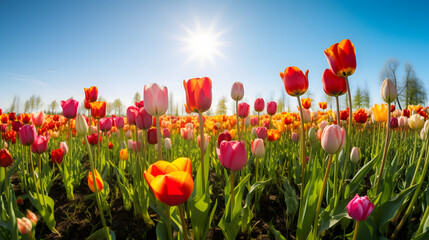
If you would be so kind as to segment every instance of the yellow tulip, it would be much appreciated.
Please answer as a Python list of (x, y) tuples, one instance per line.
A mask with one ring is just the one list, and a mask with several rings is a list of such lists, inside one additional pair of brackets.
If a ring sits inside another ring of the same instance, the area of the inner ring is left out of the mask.
[(374, 104), (374, 105), (371, 109), (373, 113), (374, 120), (377, 122), (385, 122), (387, 121), (388, 109), (387, 104), (383, 104), (379, 105), (378, 104)]

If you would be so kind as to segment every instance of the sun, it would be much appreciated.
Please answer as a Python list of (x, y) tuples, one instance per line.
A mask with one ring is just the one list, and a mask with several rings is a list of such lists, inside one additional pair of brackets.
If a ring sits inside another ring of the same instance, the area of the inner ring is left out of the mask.
[(186, 61), (187, 63), (196, 60), (203, 64), (209, 61), (213, 64), (215, 64), (215, 57), (224, 57), (220, 50), (223, 44), (219, 38), (223, 35), (223, 31), (215, 31), (214, 24), (211, 24), (208, 28), (204, 28), (197, 22), (194, 31), (188, 28), (184, 28), (188, 36), (181, 38), (185, 44), (183, 51), (188, 53), (189, 55)]

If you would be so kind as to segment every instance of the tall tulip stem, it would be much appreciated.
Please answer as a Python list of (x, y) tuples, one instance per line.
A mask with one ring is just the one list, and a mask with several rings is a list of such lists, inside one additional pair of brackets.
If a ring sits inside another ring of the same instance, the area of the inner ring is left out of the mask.
[(330, 169), (332, 161), (332, 154), (330, 154), (329, 157), (328, 163), (324, 178), (322, 183), (322, 187), (320, 191), (320, 193), (318, 199), (316, 211), (313, 227), (314, 231), (314, 238), (312, 239), (317, 239), (318, 237), (318, 222), (321, 205), (323, 197), (326, 184)]
[[(351, 135), (352, 117), (352, 104), (350, 88), (349, 83), (347, 75), (345, 78), (346, 82), (348, 98), (349, 112), (349, 119), (348, 130), (349, 140), (349, 144), (352, 145), (351, 140), (352, 140)], [(347, 162), (346, 163), (347, 165)]]
[(42, 173), (42, 169), (41, 165), (42, 167), (41, 160), (41, 154), (37, 154), (39, 155), (38, 158), (39, 175), (39, 179), (42, 193), (42, 198), (44, 206), (46, 207), (46, 204), (44, 195), (45, 195), (43, 186), (42, 175), (43, 177)]
[(337, 96), (335, 96), (336, 102), (336, 109), (337, 107), (336, 111), (337, 111), (336, 117), (337, 125), (340, 126), (341, 126), (340, 114), (339, 101), (339, 97)]
[(178, 207), (180, 217), (183, 231), (183, 238), (186, 240), (188, 240), (188, 235), (187, 224), (184, 218), (184, 214), (183, 209), (181, 204), (179, 204)]
[(302, 150), (301, 157), (301, 197), (303, 196), (305, 185), (305, 168), (306, 164), (305, 149), (305, 138), (304, 119), (303, 112), (300, 98), (301, 97), (297, 96), (298, 104), (300, 113), (301, 131), (301, 152)]
[(161, 140), (162, 141), (160, 125), (160, 116), (156, 116), (156, 120), (157, 136), (158, 152), (158, 160), (162, 160), (162, 144)]
[(204, 129), (204, 124), (203, 117), (202, 113), (199, 113), (200, 134), (200, 141), (201, 159), (202, 177), (202, 184), (204, 192), (206, 188), (205, 182), (206, 182), (205, 176), (204, 157), (205, 150), (204, 149), (205, 144)]
[(353, 236), (353, 240), (356, 240), (357, 238), (357, 236), (359, 224), (360, 221), (356, 221), (354, 232)]
[(386, 136), (384, 149), (381, 166), (378, 175), (376, 192), (378, 195), (379, 191), (379, 188), (382, 175), (386, 159), (387, 155), (387, 152), (389, 144), (390, 130), (390, 109), (388, 109), (387, 125), (386, 132)]
[(236, 172), (231, 170), (230, 179), (231, 188), (230, 195), (230, 222), (232, 222), (234, 207), (235, 204), (234, 189), (235, 173)]
[(28, 150), (29, 149), (30, 162), (32, 174), (34, 183), (34, 187), (35, 187), (38, 199), (40, 200), (40, 196), (39, 191), (37, 185), (35, 173), (33, 163), (31, 148), (29, 146)]
[(168, 238), (169, 240), (173, 240), (172, 236), (171, 221), (170, 210), (170, 206), (166, 205), (166, 220), (167, 228)]
[(242, 140), (241, 139), (239, 125), (239, 119), (238, 110), (239, 112), (238, 105), (238, 101), (236, 101), (236, 119), (237, 125), (236, 123), (237, 127), (237, 131), (238, 141)]

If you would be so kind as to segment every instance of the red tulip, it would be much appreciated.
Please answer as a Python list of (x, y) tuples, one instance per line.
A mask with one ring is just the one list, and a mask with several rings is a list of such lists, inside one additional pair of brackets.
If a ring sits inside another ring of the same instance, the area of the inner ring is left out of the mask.
[(75, 118), (77, 114), (78, 106), (79, 102), (73, 99), (69, 99), (65, 101), (61, 101), (61, 106), (63, 110), (63, 116), (69, 119), (74, 118)]
[(107, 132), (111, 130), (112, 126), (112, 119), (110, 118), (105, 118), (107, 117), (103, 118), (99, 120), (100, 122), (100, 130), (103, 132)]
[(263, 98), (258, 98), (255, 100), (254, 107), (255, 111), (260, 112), (262, 112), (264, 110), (265, 106), (265, 102), (264, 102)]
[(339, 77), (333, 73), (330, 69), (325, 69), (325, 70), (322, 76), (322, 80), (323, 88), (326, 94), (330, 96), (338, 96), (342, 95), (347, 92), (347, 90), (345, 78), (341, 77)]
[(355, 49), (353, 43), (349, 39), (345, 39), (338, 43), (332, 45), (327, 49), (324, 50), (324, 53), (329, 63), (331, 71), (340, 77), (344, 77), (349, 76), (353, 74), (356, 68), (356, 58)]
[(269, 115), (273, 115), (276, 114), (277, 110), (277, 103), (274, 101), (270, 102), (268, 102), (267, 105), (267, 112)]
[(303, 94), (307, 91), (309, 83), (308, 82), (308, 74), (309, 70), (306, 71), (305, 74), (297, 67), (293, 66), (294, 67), (289, 67), (285, 69), (284, 74), (282, 71), (280, 74), (281, 77), (285, 88), (287, 93), (291, 96), (299, 96)]
[(391, 105), (390, 107), (390, 111), (393, 112), (395, 111), (395, 105)]
[(96, 86), (92, 86), (89, 88), (84, 88), (85, 94), (85, 101), (92, 102), (93, 102), (97, 101), (98, 95), (98, 88)]
[(63, 155), (63, 151), (60, 147), (60, 149), (54, 150), (51, 151), (51, 161), (55, 164), (61, 164), (61, 163), (63, 159), (64, 153)]
[(96, 102), (91, 102), (91, 116), (96, 119), (100, 119), (105, 117), (106, 115), (106, 102), (94, 101)]
[(19, 121), (13, 121), (12, 124), (12, 130), (16, 132), (20, 131), (18, 130), (24, 125)]
[[(102, 137), (101, 133), (99, 137), (97, 135), (97, 133), (92, 134), (87, 136), (88, 141), (91, 145), (95, 145), (99, 143), (98, 142), (101, 142), (102, 138)], [(98, 138), (98, 141), (97, 140)]]
[(118, 129), (119, 129), (123, 128), (125, 124), (124, 119), (123, 117), (116, 117), (115, 120), (115, 124)]
[(327, 102), (319, 102), (319, 107), (323, 110), (325, 110), (327, 107)]
[(13, 163), (13, 159), (11, 155), (7, 149), (5, 148), (1, 149), (0, 150), (0, 166), (5, 168), (11, 166)]
[(192, 164), (190, 158), (179, 158), (170, 163), (162, 160), (153, 164), (144, 172), (144, 176), (147, 182), (157, 199), (170, 206), (174, 206), (182, 204), (189, 198), (192, 193), (194, 185), (192, 175)]
[(21, 119), (24, 124), (28, 124), (30, 122), (31, 118), (30, 114), (23, 113), (21, 116)]
[(144, 101), (143, 100), (139, 102), (135, 102), (135, 106), (138, 108), (140, 108), (144, 107)]
[(157, 132), (156, 128), (152, 128), (147, 131), (147, 140), (149, 144), (157, 144), (158, 140), (157, 142)]
[(36, 140), (37, 135), (35, 127), (32, 125), (25, 125), (19, 129), (19, 137), (22, 145), (27, 146), (29, 146), (35, 142)]
[(108, 142), (108, 148), (111, 149), (113, 148), (113, 143), (112, 142)]
[(246, 118), (249, 114), (249, 108), (250, 108), (249, 104), (245, 103), (245, 102), (238, 104), (238, 116), (241, 118)]
[(220, 152), (219, 159), (221, 163), (224, 167), (229, 169), (232, 171), (238, 171), (242, 169), (246, 163), (247, 161), (247, 155), (244, 142), (242, 141), (222, 141), (220, 145)]
[(410, 114), (411, 116), (410, 111), (409, 109), (403, 109), (402, 112), (402, 116), (404, 116), (408, 118), (410, 118)]
[(163, 130), (162, 128), (162, 134), (164, 138), (170, 138), (170, 130), (168, 128), (164, 128)]
[(217, 144), (217, 148), (220, 148), (220, 145), (222, 141), (231, 141), (232, 139), (232, 137), (230, 133), (226, 131), (224, 133), (220, 133), (218, 137)]
[(42, 154), (43, 153), (47, 150), (48, 145), (49, 141), (49, 137), (41, 136), (37, 136), (35, 141), (31, 146), (31, 151), (34, 153)]
[(1, 122), (5, 124), (8, 123), (8, 115), (4, 114), (1, 116)]
[(8, 117), (10, 121), (15, 121), (17, 119), (16, 114), (15, 112), (10, 112), (12, 113), (9, 113)]
[(204, 77), (202, 78), (195, 78), (191, 79), (186, 82), (185, 79), (183, 82), (186, 94), (187, 107), (193, 112), (202, 113), (210, 109), (212, 101), (212, 83), (209, 77)]
[(266, 127), (259, 127), (255, 128), (256, 133), (257, 137), (257, 138), (266, 139), (268, 135), (268, 132)]

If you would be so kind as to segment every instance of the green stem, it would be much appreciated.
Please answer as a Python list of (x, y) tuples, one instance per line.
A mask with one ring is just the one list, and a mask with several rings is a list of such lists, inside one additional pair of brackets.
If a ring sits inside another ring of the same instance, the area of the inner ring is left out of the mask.
[(356, 223), (353, 236), (353, 240), (356, 240), (357, 238), (357, 236), (359, 224), (360, 221), (356, 221)]
[(387, 155), (387, 153), (389, 145), (390, 127), (390, 109), (389, 107), (388, 112), (387, 122), (386, 135), (385, 144), (384, 149), (381, 166), (378, 176), (377, 182), (376, 195), (379, 193), (379, 188), (381, 180), (384, 167)]
[(255, 182), (259, 181), (258, 180), (258, 175), (259, 175), (258, 173), (259, 159), (257, 156), (255, 159)]
[(238, 108), (238, 101), (236, 101), (236, 120), (237, 124), (236, 122), (237, 128), (237, 132), (238, 140), (239, 142), (241, 138), (240, 134), (239, 123)]
[(37, 154), (39, 155), (38, 161), (39, 173), (39, 180), (41, 188), (42, 194), (42, 199), (44, 207), (46, 207), (46, 204), (44, 194), (45, 196), (43, 185), (42, 177), (41, 158), (41, 154)]
[(160, 125), (160, 116), (156, 116), (156, 120), (157, 136), (158, 152), (158, 160), (162, 160), (162, 141)]
[(316, 211), (313, 227), (314, 229), (314, 238), (312, 239), (318, 239), (318, 222), (321, 205), (323, 197), (326, 184), (330, 169), (332, 161), (332, 154), (330, 154), (329, 157), (328, 165), (326, 170), (322, 185), (318, 199), (318, 201)]
[(172, 236), (171, 221), (170, 210), (170, 206), (166, 205), (167, 206), (166, 209), (166, 222), (167, 226), (168, 238), (169, 240), (173, 240)]
[(34, 183), (34, 187), (35, 187), (38, 199), (40, 200), (40, 196), (39, 191), (37, 185), (35, 174), (33, 163), (32, 154), (30, 146), (29, 145), (29, 150), (30, 158), (30, 162), (32, 173)]
[(182, 204), (180, 204), (178, 205), (179, 213), (180, 217), (183, 231), (183, 236), (185, 240), (188, 240), (188, 235), (187, 224), (184, 218), (184, 214), (182, 206)]
[(301, 157), (301, 191), (300, 196), (303, 197), (305, 185), (305, 168), (306, 164), (305, 149), (305, 136), (304, 121), (303, 112), (301, 104), (300, 96), (297, 96), (298, 104), (300, 113), (301, 131), (301, 152), (302, 150)]
[(205, 146), (204, 127), (203, 117), (202, 113), (199, 113), (200, 134), (200, 141), (201, 159), (202, 177), (202, 182), (203, 190), (205, 193), (206, 187), (205, 171), (204, 162), (204, 155), (205, 151), (204, 146)]
[(417, 233), (416, 231), (416, 235), (418, 235), (423, 232), (423, 228), (427, 219), (429, 216), (429, 206), (427, 206), (425, 210), (424, 214), (420, 222), (420, 223)]
[(232, 222), (234, 206), (235, 202), (234, 193), (234, 185), (235, 171), (231, 171), (230, 178), (231, 189), (230, 194), (230, 222)]
[(340, 126), (341, 126), (340, 114), (339, 103), (339, 97), (337, 96), (335, 96), (336, 102), (337, 113), (336, 115), (337, 121), (337, 125)]
[[(100, 119), (98, 119), (97, 124), (97, 159), (100, 169), (102, 168), (101, 161), (100, 143)], [(95, 182), (95, 177), (94, 180)]]

